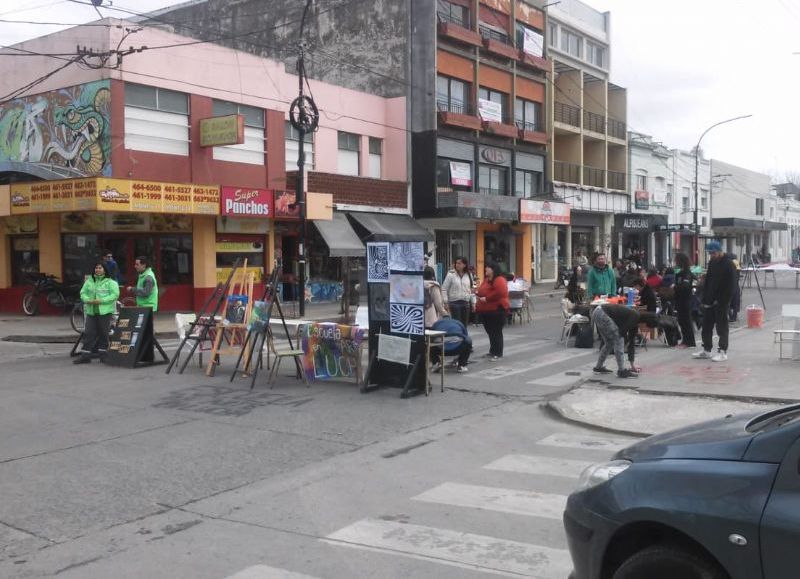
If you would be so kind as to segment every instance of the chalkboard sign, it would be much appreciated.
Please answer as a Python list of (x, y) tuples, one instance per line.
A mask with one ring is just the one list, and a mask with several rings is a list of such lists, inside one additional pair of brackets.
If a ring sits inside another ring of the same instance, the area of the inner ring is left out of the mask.
[(132, 368), (147, 365), (151, 365), (155, 363), (154, 347), (158, 349), (164, 360), (168, 360), (162, 349), (155, 339), (153, 325), (153, 310), (148, 307), (122, 307), (117, 322), (109, 341), (109, 349), (104, 361), (108, 365)]

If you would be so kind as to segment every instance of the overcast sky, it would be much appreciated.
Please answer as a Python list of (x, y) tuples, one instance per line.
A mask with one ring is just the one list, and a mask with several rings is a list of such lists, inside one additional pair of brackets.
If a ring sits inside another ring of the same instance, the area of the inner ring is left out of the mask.
[[(631, 130), (647, 133), (670, 147), (691, 149), (704, 130), (715, 122), (750, 113), (754, 117), (718, 127), (705, 136), (702, 146), (707, 156), (769, 174), (800, 173), (800, 157), (797, 152), (800, 129), (800, 55), (792, 55), (800, 50), (800, 3), (795, 0), (660, 0), (585, 0), (596, 9), (611, 12), (611, 81), (628, 89), (628, 123)], [(0, 20), (22, 20), (78, 23), (97, 19), (94, 8), (69, 0), (4, 0), (0, 5)], [(0, 42), (6, 45), (52, 32), (59, 27), (0, 22)], [(113, 0), (113, 7), (142, 13), (178, 3), (174, 0)], [(103, 6), (103, 15), (123, 17), (125, 13)]]

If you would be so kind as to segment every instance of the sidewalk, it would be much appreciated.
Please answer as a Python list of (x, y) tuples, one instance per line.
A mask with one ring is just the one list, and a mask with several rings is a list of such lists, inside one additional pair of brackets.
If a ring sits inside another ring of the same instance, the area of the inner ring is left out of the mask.
[[(64, 315), (49, 315), (27, 316), (23, 314), (3, 313), (0, 317), (0, 341), (34, 343), (74, 343), (78, 336), (75, 331), (71, 328), (68, 316)], [(340, 305), (336, 303), (326, 303), (322, 304), (307, 304), (304, 318), (318, 321), (332, 321), (341, 322)], [(154, 330), (157, 338), (162, 339), (177, 338), (177, 331), (175, 321), (175, 312), (157, 312), (154, 321)], [(286, 319), (299, 317), (296, 304), (281, 304)], [(356, 315), (354, 306), (351, 310), (351, 316)], [(277, 310), (273, 310), (273, 317), (277, 317)]]
[[(691, 358), (693, 350), (670, 348), (657, 344), (650, 345), (647, 351), (637, 350), (637, 364), (644, 368), (637, 379), (625, 379), (590, 376), (576, 389), (549, 404), (550, 408), (568, 420), (625, 433), (648, 434), (732, 413), (755, 412), (789, 403), (800, 403), (800, 360), (778, 360), (778, 347), (773, 342), (773, 329), (780, 327), (779, 315), (766, 320), (762, 329), (749, 329), (745, 326), (731, 329), (728, 361), (719, 363)], [(784, 354), (789, 355), (790, 348), (784, 348)]]

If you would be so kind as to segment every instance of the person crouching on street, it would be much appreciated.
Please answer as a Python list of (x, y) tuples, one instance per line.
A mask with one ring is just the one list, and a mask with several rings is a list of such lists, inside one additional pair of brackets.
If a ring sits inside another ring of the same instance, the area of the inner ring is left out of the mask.
[(80, 297), (84, 305), (85, 325), (80, 356), (73, 361), (74, 364), (90, 363), (93, 357), (102, 358), (107, 353), (109, 341), (109, 329), (112, 316), (116, 309), (116, 303), (119, 296), (119, 287), (117, 282), (109, 276), (104, 262), (98, 262), (94, 267), (94, 273), (86, 279), (80, 292)]
[(504, 345), (503, 328), (510, 311), (509, 297), (507, 280), (501, 274), (498, 264), (486, 263), (484, 273), (484, 278), (477, 291), (476, 313), (480, 314), (484, 328), (489, 338), (490, 344), (488, 356), (491, 361), (499, 361), (503, 356)]
[[(640, 320), (640, 314), (636, 309), (621, 305), (606, 304), (595, 308), (591, 315), (592, 323), (596, 328), (603, 342), (596, 366), (593, 368), (593, 372), (599, 374), (609, 374), (613, 372), (604, 366), (605, 361), (609, 353), (613, 350), (616, 360), (618, 377), (623, 378), (637, 377), (640, 370), (634, 363), (635, 355), (635, 341)], [(625, 368), (623, 354), (626, 342), (630, 368)]]

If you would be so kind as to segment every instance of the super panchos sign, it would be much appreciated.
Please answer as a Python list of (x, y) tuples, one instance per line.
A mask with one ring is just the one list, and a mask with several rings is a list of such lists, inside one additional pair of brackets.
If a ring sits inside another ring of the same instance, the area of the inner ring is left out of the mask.
[(269, 218), (274, 216), (274, 209), (273, 204), (274, 194), (273, 190), (224, 186), (221, 188), (220, 207), (220, 215), (225, 216), (254, 217)]

